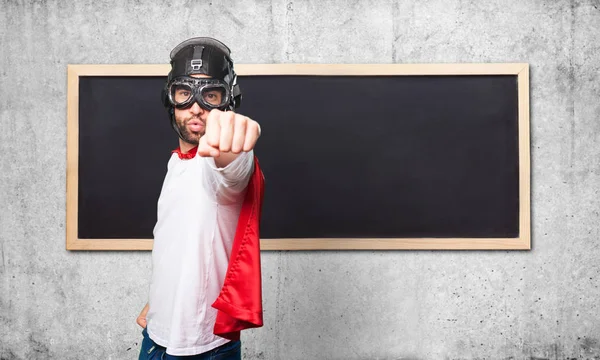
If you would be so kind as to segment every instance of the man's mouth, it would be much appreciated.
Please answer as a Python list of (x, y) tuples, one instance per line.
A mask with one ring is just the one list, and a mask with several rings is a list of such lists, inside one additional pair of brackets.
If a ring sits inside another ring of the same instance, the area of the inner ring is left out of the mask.
[(200, 120), (190, 120), (187, 124), (190, 130), (194, 132), (198, 132), (201, 131), (201, 130), (204, 125)]

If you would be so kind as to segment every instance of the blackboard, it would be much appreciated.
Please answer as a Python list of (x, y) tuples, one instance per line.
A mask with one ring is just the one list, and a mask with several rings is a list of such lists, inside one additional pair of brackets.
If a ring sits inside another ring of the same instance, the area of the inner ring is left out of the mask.
[[(529, 249), (529, 161), (528, 66), (524, 64), (456, 64), (452, 65), (386, 65), (378, 66), (270, 65), (242, 66), (238, 73), (244, 99), (238, 111), (260, 122), (263, 132), (255, 150), (266, 178), (261, 234), (263, 249)], [(168, 67), (79, 65), (69, 67), (68, 222), (67, 249), (149, 249), (156, 216), (156, 205), (170, 153), (178, 145), (159, 97)]]

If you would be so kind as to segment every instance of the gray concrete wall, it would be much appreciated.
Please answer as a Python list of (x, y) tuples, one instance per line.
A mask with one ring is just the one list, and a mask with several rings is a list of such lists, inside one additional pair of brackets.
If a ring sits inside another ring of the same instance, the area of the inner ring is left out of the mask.
[(214, 35), (232, 47), (236, 63), (424, 63), (447, 62), (529, 62), (531, 67), (532, 214), (533, 250), (524, 252), (493, 251), (265, 252), (263, 256), (265, 327), (244, 333), (244, 359), (600, 359), (600, 244), (599, 240), (600, 132), (600, 2), (596, 0), (397, 1), (161, 1), (0, 1), (0, 8), (0, 359), (136, 359), (141, 337), (135, 318), (146, 300), (150, 267), (150, 252), (66, 252), (65, 247), (66, 131), (66, 66), (71, 63), (167, 63), (169, 49), (188, 36)]

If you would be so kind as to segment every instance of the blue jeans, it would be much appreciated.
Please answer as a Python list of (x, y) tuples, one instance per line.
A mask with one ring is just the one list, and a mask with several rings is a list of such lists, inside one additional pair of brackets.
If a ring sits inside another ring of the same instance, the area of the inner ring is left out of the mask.
[(149, 337), (146, 329), (144, 328), (142, 332), (143, 336), (139, 357), (139, 360), (173, 360), (177, 359), (196, 360), (241, 360), (241, 341), (231, 341), (225, 344), (207, 352), (201, 354), (188, 356), (176, 356), (167, 354), (165, 348), (157, 344), (151, 339)]

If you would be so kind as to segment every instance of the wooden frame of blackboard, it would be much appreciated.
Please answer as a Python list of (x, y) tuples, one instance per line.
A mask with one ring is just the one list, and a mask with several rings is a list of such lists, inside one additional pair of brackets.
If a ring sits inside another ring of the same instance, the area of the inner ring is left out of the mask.
[[(467, 64), (242, 64), (236, 65), (236, 72), (241, 76), (264, 75), (317, 75), (330, 76), (334, 75), (367, 76), (385, 75), (394, 76), (421, 75), (516, 75), (518, 83), (519, 183), (520, 204), (519, 209), (519, 236), (515, 238), (398, 238), (367, 239), (359, 238), (261, 239), (261, 250), (527, 250), (531, 248), (530, 199), (530, 148), (529, 115), (529, 65), (525, 63), (487, 63)], [(66, 250), (152, 250), (153, 239), (79, 239), (78, 234), (78, 206), (79, 76), (166, 76), (169, 70), (169, 64), (118, 64), (114, 65), (84, 64), (82, 65), (68, 65), (67, 136)]]

